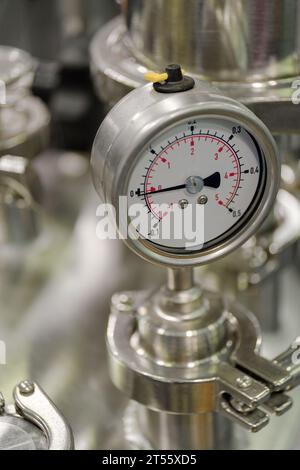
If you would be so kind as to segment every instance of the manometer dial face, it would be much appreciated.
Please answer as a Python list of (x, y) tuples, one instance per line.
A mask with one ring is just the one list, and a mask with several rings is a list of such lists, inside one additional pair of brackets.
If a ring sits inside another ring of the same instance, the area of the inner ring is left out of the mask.
[(221, 118), (202, 118), (185, 121), (168, 128), (150, 143), (138, 157), (130, 173), (127, 190), (128, 213), (131, 230), (137, 235), (162, 250), (181, 253), (191, 252), (218, 245), (229, 238), (238, 230), (242, 230), (243, 225), (258, 204), (265, 183), (265, 164), (264, 157), (253, 135), (237, 122)]

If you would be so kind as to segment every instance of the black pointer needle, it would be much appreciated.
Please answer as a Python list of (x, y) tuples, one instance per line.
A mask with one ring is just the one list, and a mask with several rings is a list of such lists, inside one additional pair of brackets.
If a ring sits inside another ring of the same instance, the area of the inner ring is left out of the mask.
[(148, 192), (144, 193), (140, 193), (140, 196), (144, 196), (152, 194), (161, 193), (175, 190), (182, 189), (186, 188), (186, 184), (182, 184), (182, 185), (175, 186), (162, 189)]
[[(215, 173), (211, 175), (203, 180), (203, 186), (210, 187), (215, 189), (219, 188), (221, 181), (221, 177), (219, 172), (215, 172)], [(184, 184), (170, 187), (158, 190), (146, 192), (147, 193), (140, 193), (140, 196), (144, 196), (161, 193), (175, 190), (184, 189), (186, 188), (186, 183)]]
[(203, 182), (204, 186), (214, 188), (216, 189), (220, 187), (221, 181), (221, 177), (219, 172), (216, 172), (204, 179), (203, 178)]

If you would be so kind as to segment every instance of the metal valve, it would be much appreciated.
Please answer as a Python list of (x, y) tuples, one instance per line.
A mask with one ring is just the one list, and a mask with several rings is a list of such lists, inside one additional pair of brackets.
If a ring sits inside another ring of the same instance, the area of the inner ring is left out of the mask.
[(223, 300), (221, 296), (204, 291), (198, 286), (190, 283), (187, 272), (179, 274), (180, 280), (175, 282), (172, 274), (167, 286), (154, 293), (139, 292), (125, 292), (114, 296), (112, 300), (112, 312), (108, 328), (108, 346), (111, 377), (116, 386), (141, 405), (144, 413), (178, 417), (177, 428), (184, 417), (214, 413), (219, 413), (238, 423), (250, 431), (257, 432), (267, 425), (271, 415), (280, 416), (292, 407), (292, 400), (286, 393), (299, 384), (300, 378), (300, 361), (295, 360), (297, 353), (297, 343), (288, 348), (288, 350), (273, 360), (264, 359), (259, 352), (261, 341), (258, 322), (255, 317), (241, 306)]

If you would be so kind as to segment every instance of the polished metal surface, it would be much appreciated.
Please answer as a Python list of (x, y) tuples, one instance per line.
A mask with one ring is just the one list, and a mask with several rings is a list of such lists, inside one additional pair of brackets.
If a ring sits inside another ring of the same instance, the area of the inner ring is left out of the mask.
[(40, 449), (55, 450), (71, 450), (73, 447), (73, 437), (70, 429), (64, 418), (49, 398), (36, 383), (31, 382), (27, 380), (22, 382), (14, 388), (14, 404), (0, 410), (0, 450), (7, 450), (11, 449), (18, 450), (36, 450)]
[(190, 289), (193, 287), (194, 283), (193, 275), (193, 271), (191, 268), (171, 269), (172, 268), (168, 269), (168, 288), (172, 291), (178, 291)]
[(33, 242), (19, 248), (2, 245), (0, 251), (1, 262), (0, 277), (0, 346), (6, 344), (6, 364), (0, 363), (1, 389), (6, 397), (11, 396), (11, 391), (20, 378), (28, 376), (39, 382), (66, 416), (75, 433), (76, 449), (123, 448), (121, 423), (124, 400), (114, 388), (108, 376), (105, 346), (105, 333), (111, 295), (114, 291), (129, 288), (133, 277), (135, 286), (142, 288), (150, 284), (153, 275), (158, 283), (165, 275), (154, 268), (143, 269), (142, 263), (121, 246), (119, 241), (99, 241), (96, 235), (98, 199), (93, 189), (88, 170), (88, 159), (79, 153), (49, 150), (37, 158), (34, 163), (43, 184), (44, 194), (44, 209), (41, 214), (41, 232)]
[(32, 85), (36, 63), (28, 53), (22, 50), (16, 48), (5, 46), (0, 46), (0, 77), (6, 88), (5, 92), (6, 96), (6, 103), (1, 103), (9, 105), (13, 104), (23, 96), (25, 96), (28, 92), (29, 87)]
[(37, 237), (39, 232), (39, 215), (40, 209), (37, 204), (41, 196), (41, 185), (37, 176), (29, 161), (22, 157), (10, 155), (0, 156), (0, 217), (1, 221), (0, 228), (0, 243), (11, 245), (15, 244), (20, 245), (27, 243)]
[[(123, 428), (123, 420), (127, 418), (127, 401), (111, 383), (108, 373), (105, 346), (105, 335), (110, 299), (113, 292), (129, 289), (133, 286), (142, 290), (163, 283), (165, 274), (162, 270), (150, 265), (145, 268), (145, 263), (123, 247), (121, 241), (99, 241), (95, 235), (97, 198), (88, 182), (77, 195), (83, 206), (73, 233), (62, 229), (56, 239), (56, 249), (48, 252), (41, 246), (21, 277), (11, 279), (13, 287), (5, 283), (5, 278), (1, 274), (1, 338), (7, 345), (7, 365), (1, 365), (1, 388), (7, 398), (21, 376), (29, 376), (41, 383), (67, 418), (74, 432), (77, 449), (128, 449), (129, 444)], [(300, 408), (299, 395), (296, 389), (293, 394), (294, 410), (279, 418), (271, 420), (268, 426), (257, 435), (244, 432), (239, 426), (233, 430), (233, 448), (285, 449), (299, 448), (299, 414)], [(300, 330), (299, 313), (300, 294), (297, 273), (290, 267), (282, 275), (282, 298), (280, 306), (281, 329), (275, 334), (264, 336), (263, 351), (266, 356), (272, 358), (279, 354), (283, 345), (291, 343)], [(53, 152), (48, 158), (52, 169), (58, 168), (58, 160)], [(42, 286), (31, 294), (29, 280)], [(140, 434), (134, 421), (130, 428), (131, 435)], [(20, 282), (26, 278), (28, 282), (20, 289)], [(35, 279), (38, 272), (43, 272), (43, 278)], [(75, 179), (67, 183), (73, 188)], [(39, 268), (38, 260), (44, 261)], [(226, 438), (222, 448), (226, 448)], [(85, 192), (89, 186), (89, 195)]]
[(256, 235), (235, 253), (199, 272), (199, 276), (206, 287), (218, 291), (222, 290), (234, 299), (237, 299), (253, 313), (257, 316), (263, 331), (275, 332), (280, 326), (280, 302), (282, 273), (294, 260), (296, 250), (300, 235), (300, 205), (297, 198), (285, 190), (280, 190), (278, 194), (276, 204), (272, 214)]
[(205, 77), (209, 80), (251, 82), (293, 76), (299, 74), (299, 45), (298, 26), (300, 6), (297, 0), (288, 1), (284, 0), (261, 0), (257, 1), (239, 0), (189, 0), (188, 8), (185, 0), (123, 0), (123, 6), (132, 52), (147, 65), (161, 68), (167, 63), (180, 63), (191, 72)]
[[(69, 156), (50, 151), (50, 157), (39, 162), (46, 187), (51, 186), (47, 206), (51, 213), (46, 216), (44, 229), (33, 245), (15, 253), (1, 247), (0, 318), (0, 340), (4, 340), (7, 346), (7, 365), (0, 365), (1, 379), (0, 388), (4, 388), (7, 394), (21, 376), (30, 376), (40, 381), (65, 413), (74, 428), (77, 449), (126, 449), (134, 433), (139, 434), (145, 410), (127, 413), (127, 402), (110, 382), (107, 369), (104, 339), (111, 293), (133, 288), (147, 288), (160, 284), (165, 274), (153, 266), (145, 267), (143, 263), (122, 247), (120, 241), (98, 241), (95, 234), (97, 202), (90, 184), (86, 178), (71, 176), (74, 166), (76, 174), (77, 163)], [(122, 19), (117, 19), (103, 29), (95, 38), (93, 52), (94, 61), (93, 70), (98, 93), (111, 105), (131, 89), (144, 83), (143, 75), (149, 65), (138, 59), (140, 55), (131, 40)], [(292, 77), (249, 84), (217, 84), (252, 107), (275, 132), (292, 131), (299, 132), (299, 106), (291, 105)], [(230, 425), (234, 448), (299, 448), (299, 423), (300, 401), (296, 390), (293, 412), (274, 420), (256, 436), (244, 433), (238, 425), (236, 429)], [(266, 337), (264, 352), (271, 358), (275, 357), (283, 345), (291, 342), (300, 331), (299, 314), (299, 278), (290, 265), (280, 278), (282, 293), (279, 308), (280, 330)], [(159, 442), (170, 448), (164, 425), (173, 423), (174, 441), (178, 436), (176, 418), (147, 411), (147, 421), (152, 424), (147, 431), (148, 440), (142, 445), (156, 448)], [(14, 442), (27, 441), (27, 448), (39, 447), (39, 440), (44, 441), (44, 435), (33, 425), (26, 422), (26, 434), (17, 438), (12, 429), (15, 423), (11, 421), (6, 429), (8, 448)], [(204, 448), (212, 446), (211, 433), (204, 435), (194, 419), (189, 422), (183, 417), (181, 430), (190, 438), (204, 443)], [(35, 51), (47, 50), (49, 36), (42, 27), (44, 42), (31, 41)], [(51, 56), (57, 58), (58, 28), (51, 44)], [(131, 428), (124, 434), (122, 422), (124, 414), (131, 419)], [(47, 1), (42, 17), (47, 25), (51, 20), (48, 13), (50, 8)], [(10, 115), (10, 129), (19, 122), (15, 115)], [(292, 60), (283, 65), (286, 70), (292, 70), (296, 62)], [(270, 28), (263, 31), (268, 39), (276, 34)], [(174, 287), (183, 284), (175, 277), (170, 282)], [(274, 70), (283, 70), (281, 61), (277, 59)], [(40, 31), (33, 27), (31, 36), (39, 37)], [(44, 10), (39, 1), (34, 7), (36, 12)], [(30, 15), (30, 23), (36, 26), (33, 18), (40, 19), (39, 15)], [(255, 4), (264, 2), (248, 2), (248, 9), (253, 10)], [(223, 447), (228, 448), (229, 436), (225, 435)], [(25, 17), (20, 14), (20, 23), (24, 31)], [(37, 432), (33, 443), (27, 438)], [(226, 427), (222, 421), (217, 430), (222, 430)], [(92, 15), (94, 24), (98, 21), (97, 15)], [(255, 39), (252, 45), (258, 48), (259, 42)], [(35, 107), (32, 100), (26, 109)], [(29, 39), (21, 33), (22, 42)], [(19, 27), (10, 34), (20, 33)], [(293, 44), (293, 38), (284, 44)], [(22, 144), (16, 151), (21, 154)], [(136, 421), (136, 414), (140, 419), (140, 425)], [(0, 423), (0, 435), (4, 425)], [(41, 442), (41, 449), (47, 445)]]
[(17, 385), (14, 391), (14, 396), (16, 408), (21, 415), (38, 426), (46, 435), (49, 450), (72, 450), (74, 446), (72, 431), (62, 415), (51, 400), (37, 384), (27, 381)]
[(49, 129), (50, 115), (44, 103), (38, 98), (31, 95), (30, 88), (34, 79), (35, 62), (26, 52), (10, 47), (0, 46), (0, 82), (1, 86), (0, 113), (0, 155), (4, 155), (9, 153), (29, 158), (34, 157), (47, 146), (49, 137)]
[(170, 366), (175, 363), (183, 366), (192, 365), (224, 349), (231, 334), (231, 327), (229, 319), (219, 298), (212, 296), (204, 295), (199, 286), (194, 286), (189, 289), (175, 292), (163, 288), (157, 293), (145, 298), (138, 309), (137, 322), (137, 332), (133, 341), (140, 354), (160, 365)]
[[(119, 197), (127, 194), (126, 180), (142, 149), (166, 128), (185, 119), (201, 115), (233, 117), (255, 136), (265, 158), (266, 170), (266, 187), (256, 202), (256, 207), (247, 223), (210, 250), (203, 250), (193, 256), (173, 255), (147, 245), (147, 240), (132, 238), (127, 240), (127, 244), (144, 259), (169, 266), (168, 286), (149, 294), (141, 292), (124, 292), (113, 296), (107, 335), (110, 374), (113, 382), (121, 391), (138, 404), (136, 420), (144, 439), (161, 449), (159, 437), (163, 428), (168, 437), (164, 441), (165, 448), (213, 448), (218, 446), (213, 427), (212, 414), (218, 412), (255, 433), (267, 425), (271, 414), (281, 415), (291, 407), (292, 401), (284, 392), (292, 382), (292, 373), (274, 361), (268, 360), (259, 355), (260, 338), (258, 326), (253, 316), (241, 307), (225, 301), (221, 294), (210, 294), (194, 284), (190, 266), (203, 264), (221, 257), (239, 247), (254, 234), (271, 210), (278, 189), (280, 168), (277, 152), (272, 138), (262, 123), (241, 105), (227, 98), (200, 82), (196, 82), (195, 86), (184, 93), (165, 95), (156, 92), (151, 85), (136, 90), (123, 99), (108, 115), (102, 124), (96, 137), (92, 154), (92, 168), (95, 187), (103, 202), (111, 204), (117, 209), (117, 221), (121, 214)], [(117, 222), (118, 228), (124, 240), (127, 223), (127, 214), (122, 222)], [(185, 429), (185, 439), (176, 439), (178, 429)]]
[[(270, 415), (281, 415), (290, 409), (293, 401), (284, 392), (298, 385), (300, 368), (291, 360), (296, 349), (292, 347), (271, 362), (259, 354), (260, 340), (257, 322), (245, 309), (233, 304), (223, 304), (220, 296), (207, 293), (195, 288), (179, 292), (163, 289), (148, 296), (144, 293), (125, 292), (113, 297), (112, 310), (108, 328), (108, 345), (110, 372), (114, 384), (132, 399), (140, 404), (136, 410), (135, 420), (140, 426), (146, 440), (159, 446), (159, 440), (154, 440), (163, 432), (168, 435), (163, 441), (166, 448), (176, 448), (180, 445), (174, 429), (189, 428), (181, 444), (186, 448), (197, 448), (194, 438), (203, 436), (198, 443), (199, 449), (221, 444), (209, 439), (212, 429), (212, 416), (194, 416), (217, 411), (255, 433), (268, 424)], [(122, 308), (126, 298), (131, 300), (131, 307)], [(204, 421), (208, 426), (207, 432), (202, 434)], [(200, 428), (195, 433), (196, 422)]]
[[(122, 18), (118, 17), (111, 21), (97, 32), (90, 44), (91, 70), (97, 92), (99, 96), (110, 108), (131, 90), (145, 84), (144, 75), (148, 70), (148, 65), (137, 59), (130, 48), (127, 29)], [(268, 127), (272, 133), (280, 134), (289, 133), (299, 133), (299, 106), (293, 104), (292, 96), (295, 91), (293, 85), (298, 75), (293, 75), (285, 78), (267, 79), (260, 81), (247, 82), (243, 81), (238, 82), (213, 80), (212, 84), (229, 96), (247, 105)], [(192, 75), (188, 66), (185, 70)], [(159, 65), (155, 68), (159, 70)], [(280, 118), (284, 115), (284, 119)]]
[[(293, 194), (299, 201), (300, 197), (300, 143), (298, 135), (292, 135), (288, 136), (284, 136), (279, 139), (279, 144), (282, 155), (283, 160), (282, 171), (282, 184), (285, 189)], [(299, 242), (295, 253), (296, 260), (296, 264), (300, 269), (300, 244)]]
[[(171, 414), (152, 411), (141, 405), (132, 402), (129, 408), (126, 412), (126, 415), (131, 414), (131, 427), (127, 428), (126, 438), (137, 448), (141, 448), (169, 450), (197, 450), (220, 449), (225, 447), (230, 448), (232, 444), (232, 424), (225, 418), (215, 413), (209, 413), (185, 415)], [(138, 434), (133, 427), (141, 431), (143, 438), (137, 435)], [(128, 415), (126, 418), (128, 422)]]
[(50, 115), (44, 103), (37, 98), (32, 96), (28, 96), (24, 98), (13, 107), (5, 108), (0, 107), (0, 155), (4, 155), (8, 153), (19, 155), (29, 158), (33, 157), (46, 148), (49, 137), (49, 129)]
[(282, 155), (282, 159), (283, 163), (282, 168), (282, 184), (285, 189), (295, 195), (299, 200), (300, 194), (300, 141), (298, 135), (291, 135), (287, 136), (282, 136), (281, 138), (277, 139), (279, 148)]
[(47, 444), (46, 439), (41, 430), (31, 423), (23, 419), (19, 416), (14, 416), (15, 410), (11, 410), (13, 414), (0, 415), (0, 450), (13, 450), (11, 451), (20, 450), (47, 450)]

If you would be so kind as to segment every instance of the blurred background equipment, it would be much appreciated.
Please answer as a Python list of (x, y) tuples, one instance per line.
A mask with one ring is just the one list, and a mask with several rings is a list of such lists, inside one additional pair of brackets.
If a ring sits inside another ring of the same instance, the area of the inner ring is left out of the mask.
[(0, 155), (11, 153), (15, 153), (22, 152), (24, 157), (31, 158), (39, 153), (47, 146), (48, 140), (50, 115), (46, 107), (39, 98), (32, 96), (31, 90), (36, 64), (30, 55), (24, 51), (6, 46), (0, 46), (0, 79), (2, 84), (3, 98), (0, 104)]
[[(300, 252), (299, 235), (299, 106), (292, 104), (293, 84), (299, 73), (299, 2), (295, 0), (215, 0), (119, 0), (0, 0), (0, 80), (4, 81), (9, 101), (3, 101), (3, 85), (0, 89), (0, 209), (2, 225), (0, 251), (0, 338), (7, 346), (7, 365), (0, 367), (1, 389), (6, 397), (23, 376), (40, 382), (67, 417), (73, 429), (77, 448), (118, 448), (125, 440), (120, 422), (124, 417), (127, 430), (133, 429), (127, 402), (110, 382), (105, 355), (105, 333), (112, 293), (134, 288), (138, 290), (163, 282), (164, 274), (154, 266), (147, 268), (118, 241), (98, 240), (95, 234), (98, 219), (95, 215), (98, 203), (89, 175), (89, 156), (95, 134), (108, 109), (128, 92), (144, 83), (144, 73), (150, 69), (160, 72), (168, 62), (181, 62), (187, 74), (209, 81), (230, 96), (250, 107), (272, 132), (276, 139), (282, 160), (282, 187), (272, 216), (254, 237), (234, 255), (204, 269), (198, 267), (195, 276), (208, 288), (219, 289), (220, 281), (225, 279), (224, 288), (232, 298), (243, 302), (257, 315), (264, 331), (263, 353), (271, 360), (300, 332), (299, 306), (300, 302), (299, 281)], [(256, 437), (233, 427), (231, 433), (235, 448), (298, 448), (300, 438), (299, 426), (300, 400), (294, 395), (294, 412), (274, 421)], [(21, 172), (11, 167), (8, 176), (6, 161), (22, 159)], [(36, 176), (35, 183), (23, 176), (33, 171)], [(40, 187), (37, 194), (35, 190), (37, 180)]]

